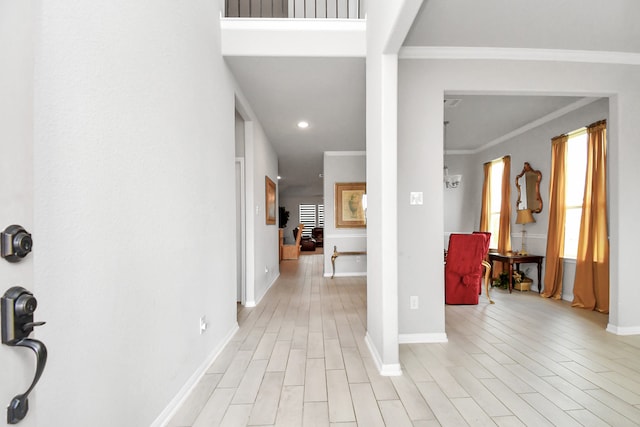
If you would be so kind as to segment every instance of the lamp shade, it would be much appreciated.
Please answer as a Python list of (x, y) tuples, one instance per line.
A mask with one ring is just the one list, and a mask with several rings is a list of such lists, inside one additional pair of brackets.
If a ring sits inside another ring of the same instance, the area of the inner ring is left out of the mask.
[(519, 210), (517, 211), (516, 224), (526, 224), (535, 222), (535, 220), (530, 209), (522, 209), (524, 210)]

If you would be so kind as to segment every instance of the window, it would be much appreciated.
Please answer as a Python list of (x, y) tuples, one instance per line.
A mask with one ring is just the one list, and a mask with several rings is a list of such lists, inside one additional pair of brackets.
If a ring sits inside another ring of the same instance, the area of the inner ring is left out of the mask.
[(324, 227), (324, 206), (322, 205), (317, 205), (317, 227)]
[(570, 134), (567, 144), (567, 156), (565, 188), (565, 201), (566, 207), (564, 252), (562, 256), (565, 258), (576, 258), (580, 231), (580, 224), (582, 213), (587, 162), (587, 137), (586, 128), (582, 128)]
[(311, 237), (312, 229), (316, 227), (324, 227), (324, 205), (306, 204), (299, 204), (299, 219), (300, 223), (304, 224), (302, 236), (307, 237)]
[(491, 177), (490, 184), (491, 198), (489, 210), (490, 219), (489, 222), (489, 232), (491, 232), (490, 247), (493, 248), (498, 248), (498, 238), (500, 226), (500, 217), (502, 197), (502, 178), (504, 167), (504, 163), (501, 158), (500, 160), (492, 162), (491, 167)]

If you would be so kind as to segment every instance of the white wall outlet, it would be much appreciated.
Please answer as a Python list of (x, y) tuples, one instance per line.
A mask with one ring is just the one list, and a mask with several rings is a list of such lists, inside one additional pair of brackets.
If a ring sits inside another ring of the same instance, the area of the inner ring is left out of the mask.
[(423, 205), (423, 192), (410, 192), (410, 205)]
[(410, 299), (410, 309), (414, 310), (419, 308), (419, 300), (418, 296), (411, 296)]
[(360, 263), (361, 262), (361, 258), (360, 256), (356, 256), (356, 263)]
[(200, 334), (202, 334), (207, 330), (208, 324), (206, 318), (206, 316), (202, 316), (201, 318), (200, 316), (200, 324), (199, 328)]

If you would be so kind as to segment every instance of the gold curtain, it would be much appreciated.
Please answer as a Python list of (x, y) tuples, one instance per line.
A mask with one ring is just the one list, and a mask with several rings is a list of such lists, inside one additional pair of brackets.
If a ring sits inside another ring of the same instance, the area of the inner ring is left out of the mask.
[(499, 231), (498, 240), (498, 252), (504, 254), (511, 251), (510, 228), (511, 204), (511, 199), (510, 194), (511, 190), (510, 183), (510, 173), (511, 167), (510, 160), (510, 156), (506, 156), (502, 158), (504, 167), (503, 169), (501, 202)]
[[(499, 223), (498, 242), (497, 249), (498, 253), (505, 254), (511, 251), (510, 226), (511, 207), (510, 186), (510, 168), (511, 170), (510, 156), (506, 156), (501, 159), (503, 163), (503, 173), (501, 179), (501, 202)], [(492, 277), (499, 277), (502, 272), (509, 270), (507, 263), (495, 263), (492, 272)]]
[(601, 121), (590, 125), (587, 129), (588, 138), (587, 157), (587, 172), (586, 176), (584, 198), (576, 263), (576, 273), (574, 285), (574, 299), (571, 306), (596, 310), (603, 313), (609, 313), (609, 251), (607, 221), (606, 171), (606, 121)]
[(565, 193), (567, 144), (569, 137), (565, 134), (552, 139), (552, 150), (549, 203), (549, 220), (547, 237), (546, 260), (544, 283), (544, 290), (541, 295), (543, 297), (557, 299), (562, 299), (563, 257), (564, 248), (566, 206)]
[(482, 201), (481, 210), (479, 231), (489, 231), (490, 214), (491, 192), (491, 167), (492, 163), (488, 162), (483, 165), (484, 171), (484, 180), (482, 190)]

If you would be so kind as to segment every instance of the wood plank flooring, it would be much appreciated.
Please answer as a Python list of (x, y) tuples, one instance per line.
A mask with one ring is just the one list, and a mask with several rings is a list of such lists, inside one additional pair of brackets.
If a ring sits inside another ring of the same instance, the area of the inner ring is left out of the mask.
[(363, 339), (366, 328), (366, 280), (362, 278), (337, 278), (333, 280), (322, 277), (322, 255), (314, 255), (281, 263), (281, 276), (257, 307), (238, 309), (239, 330), (170, 423), (169, 427), (235, 426), (471, 426), (640, 426), (640, 336), (616, 336), (606, 332), (607, 315), (571, 308), (568, 303), (540, 298), (537, 293), (493, 290), (494, 305), (488, 305), (483, 298), (478, 306), (446, 306), (446, 327), (449, 343), (400, 345), (400, 356), (404, 376), (384, 377), (378, 375)]

